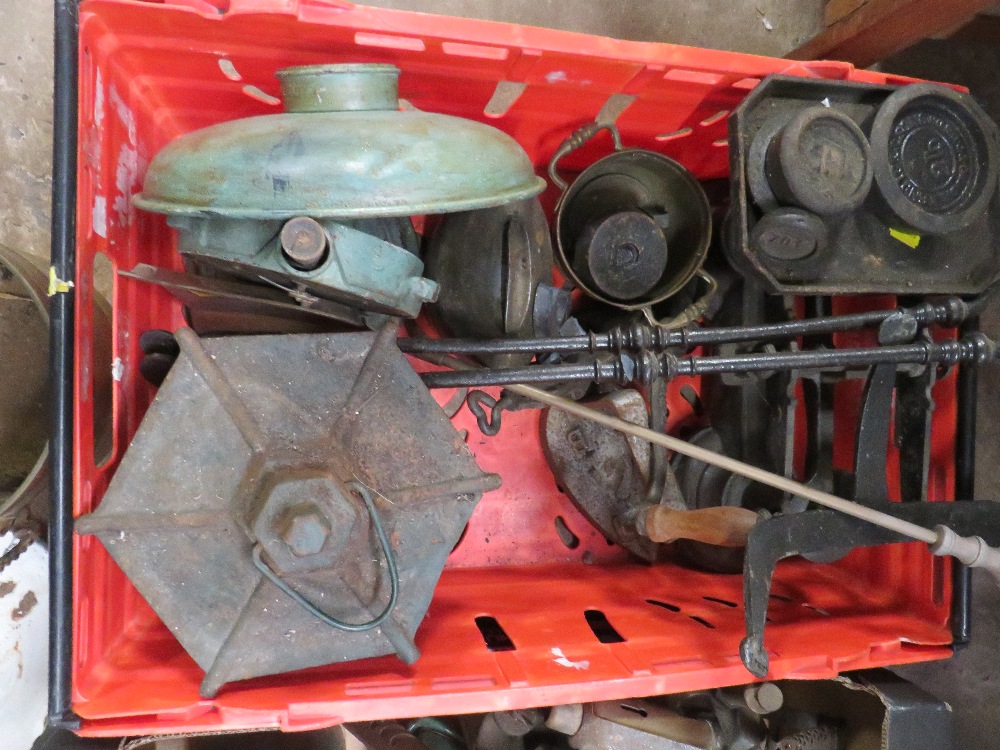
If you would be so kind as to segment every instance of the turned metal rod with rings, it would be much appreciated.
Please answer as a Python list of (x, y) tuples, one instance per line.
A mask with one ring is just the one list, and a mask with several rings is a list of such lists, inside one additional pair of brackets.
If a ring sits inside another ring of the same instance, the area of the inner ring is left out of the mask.
[(387, 564), (387, 571), (390, 583), (390, 593), (389, 600), (381, 613), (367, 622), (355, 624), (336, 619), (325, 612), (301, 593), (293, 588), (290, 583), (279, 576), (262, 557), (260, 544), (255, 545), (252, 552), (253, 563), (267, 579), (311, 614), (327, 625), (340, 630), (351, 632), (360, 632), (374, 629), (383, 623), (392, 613), (398, 601), (399, 587), (399, 575), (391, 547), (374, 504), (369, 488), (357, 481), (347, 482), (348, 487), (360, 495), (370, 515), (371, 522)]
[(620, 353), (610, 360), (576, 364), (530, 365), (518, 368), (476, 369), (423, 373), (421, 377), (428, 388), (509, 386), (517, 384), (547, 384), (574, 381), (613, 382), (621, 385), (646, 384), (658, 377), (668, 378), (717, 374), (739, 374), (784, 370), (822, 370), (862, 368), (883, 364), (912, 365), (941, 364), (952, 365), (964, 362), (982, 363), (994, 360), (996, 345), (984, 335), (977, 332), (958, 340), (872, 347), (746, 354), (727, 356), (697, 356), (679, 357), (666, 353), (640, 352), (635, 355)]
[(402, 338), (397, 342), (401, 351), (408, 353), (443, 353), (471, 355), (514, 353), (530, 354), (548, 352), (567, 354), (575, 353), (620, 352), (648, 349), (660, 351), (672, 348), (690, 349), (696, 346), (784, 339), (865, 329), (880, 325), (896, 317), (902, 327), (911, 326), (914, 335), (918, 328), (931, 325), (954, 326), (977, 314), (993, 296), (996, 288), (992, 289), (969, 303), (955, 297), (911, 307), (828, 316), (761, 325), (708, 328), (693, 326), (673, 329), (666, 327), (641, 324), (616, 328), (606, 334), (591, 333), (577, 336), (518, 339)]

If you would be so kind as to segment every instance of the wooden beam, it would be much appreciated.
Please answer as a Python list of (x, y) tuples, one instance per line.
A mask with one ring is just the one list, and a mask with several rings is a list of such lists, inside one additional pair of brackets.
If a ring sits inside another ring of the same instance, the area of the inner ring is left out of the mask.
[(868, 0), (827, 0), (824, 10), (824, 25), (829, 26), (843, 19), (857, 11), (860, 7), (868, 2)]
[(963, 21), (996, 4), (996, 0), (869, 0), (852, 13), (831, 25), (815, 37), (788, 54), (788, 58), (801, 60), (830, 59), (849, 61), (858, 67), (867, 67), (928, 37), (954, 27)]
[(995, 45), (1000, 43), (1000, 17), (989, 15), (980, 15), (948, 36), (952, 40), (957, 42)]

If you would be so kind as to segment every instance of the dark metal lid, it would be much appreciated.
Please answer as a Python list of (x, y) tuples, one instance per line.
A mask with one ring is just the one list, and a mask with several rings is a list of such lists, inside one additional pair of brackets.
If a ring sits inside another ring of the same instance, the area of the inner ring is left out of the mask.
[(996, 190), (998, 178), (998, 136), (996, 126), (970, 96), (937, 84), (916, 84), (900, 89), (888, 97), (876, 114), (871, 133), (875, 181), (880, 195), (898, 223), (919, 233), (947, 234), (967, 228), (984, 213)]

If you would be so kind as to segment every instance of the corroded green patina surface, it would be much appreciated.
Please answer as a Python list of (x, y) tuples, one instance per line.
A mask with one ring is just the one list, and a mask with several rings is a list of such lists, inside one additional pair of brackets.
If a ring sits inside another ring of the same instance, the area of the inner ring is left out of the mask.
[(159, 152), (148, 168), (142, 193), (133, 199), (139, 208), (174, 215), (280, 219), (303, 215), (319, 218), (393, 217), (443, 213), (488, 207), (535, 196), (545, 187), (523, 149), (509, 135), (481, 123), (443, 115), (398, 109), (397, 84), (399, 70), (392, 65), (331, 65), (290, 68), (279, 71), (286, 112), (221, 123), (180, 137)]

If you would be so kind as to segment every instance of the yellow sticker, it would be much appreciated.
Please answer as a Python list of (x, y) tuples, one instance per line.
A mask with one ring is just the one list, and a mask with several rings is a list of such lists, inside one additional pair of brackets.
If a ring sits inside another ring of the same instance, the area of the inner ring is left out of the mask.
[(48, 296), (51, 297), (58, 293), (67, 293), (75, 284), (71, 281), (65, 281), (58, 278), (54, 266), (50, 266), (48, 293)]
[(890, 236), (908, 246), (912, 249), (916, 249), (921, 240), (921, 236), (916, 234), (908, 233), (895, 229), (890, 229), (889, 232)]

